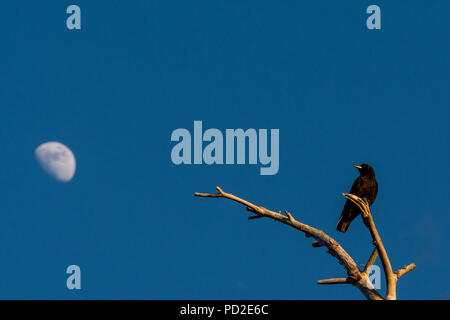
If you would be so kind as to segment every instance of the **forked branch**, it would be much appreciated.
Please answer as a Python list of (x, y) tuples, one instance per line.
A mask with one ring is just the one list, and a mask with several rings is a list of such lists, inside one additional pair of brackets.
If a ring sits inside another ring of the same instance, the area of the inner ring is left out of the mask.
[[(342, 194), (347, 198), (356, 204), (360, 208), (365, 223), (368, 227), (374, 244), (376, 248), (377, 254), (379, 254), (381, 260), (385, 275), (386, 283), (386, 300), (396, 300), (396, 284), (399, 277), (408, 272), (412, 270), (416, 267), (414, 263), (411, 264), (407, 267), (405, 267), (394, 274), (392, 270), (391, 264), (386, 251), (376, 228), (374, 222), (368, 203), (363, 199), (351, 194)], [(373, 252), (368, 264), (374, 262), (377, 257), (373, 258), (374, 252)]]
[(369, 279), (368, 272), (369, 267), (374, 263), (379, 253), (385, 270), (389, 270), (390, 278), (387, 282), (387, 299), (395, 299), (395, 286), (396, 282), (401, 276), (415, 268), (414, 264), (404, 267), (393, 274), (390, 264), (380, 238), (374, 224), (370, 210), (366, 202), (358, 197), (350, 194), (343, 194), (348, 198), (359, 206), (364, 214), (364, 218), (370, 230), (374, 243), (376, 247), (372, 253), (363, 271), (361, 271), (353, 259), (343, 248), (338, 242), (321, 230), (315, 228), (296, 220), (290, 212), (285, 211), (285, 215), (262, 207), (223, 191), (220, 187), (216, 187), (218, 193), (193, 193), (198, 197), (205, 197), (224, 198), (232, 200), (245, 206), (248, 211), (254, 213), (249, 219), (254, 219), (266, 217), (275, 220), (292, 227), (304, 233), (308, 237), (314, 238), (313, 246), (316, 247), (326, 246), (330, 254), (336, 258), (341, 265), (343, 265), (347, 272), (347, 278), (340, 278), (319, 280), (317, 284), (350, 284), (355, 286), (364, 294), (367, 299), (374, 300), (382, 300), (383, 298), (373, 286)]

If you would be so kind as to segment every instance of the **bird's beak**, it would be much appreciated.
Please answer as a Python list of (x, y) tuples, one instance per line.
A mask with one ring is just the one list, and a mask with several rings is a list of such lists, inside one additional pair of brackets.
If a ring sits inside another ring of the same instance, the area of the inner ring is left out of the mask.
[(354, 167), (356, 167), (357, 169), (361, 169), (363, 168), (359, 165), (354, 165)]

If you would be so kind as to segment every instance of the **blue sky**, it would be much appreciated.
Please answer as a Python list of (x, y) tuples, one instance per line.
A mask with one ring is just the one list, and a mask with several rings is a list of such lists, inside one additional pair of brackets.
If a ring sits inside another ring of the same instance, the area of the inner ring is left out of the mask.
[[(449, 299), (449, 241), (449, 111), (449, 2), (443, 1), (239, 1), (83, 1), (9, 1), (1, 5), (0, 24), (2, 32), (0, 86), (0, 146), (2, 153), (0, 222), (0, 299), (362, 299), (361, 293), (352, 286), (317, 286), (317, 279), (345, 276), (345, 270), (322, 248), (314, 249), (303, 234), (278, 223), (261, 219), (248, 222), (246, 209), (227, 200), (194, 198), (193, 192), (215, 192), (215, 186), (275, 211), (287, 209), (299, 220), (323, 230), (340, 242), (359, 264), (365, 263), (372, 249), (369, 233), (359, 217), (344, 235), (334, 229), (345, 201), (340, 193), (348, 191), (358, 172), (351, 165), (365, 161), (374, 167), (380, 190), (373, 207), (374, 218), (395, 270), (414, 261), (418, 267), (398, 281), (398, 299)], [(174, 165), (170, 159), (172, 131), (178, 128), (193, 130), (194, 119), (203, 121), (203, 128), (280, 129), (280, 169), (276, 176), (260, 176), (259, 165)], [(45, 141), (59, 141), (70, 147), (77, 158), (77, 171), (72, 182), (63, 185), (42, 172), (33, 155), (35, 148)], [(66, 27), (66, 7), (72, 3), (82, 7), (82, 30), (70, 32)], [(370, 31), (365, 27), (366, 7), (378, 3), (382, 13), (382, 30)], [(74, 292), (66, 289), (66, 266), (79, 264), (82, 274), (82, 289)]]

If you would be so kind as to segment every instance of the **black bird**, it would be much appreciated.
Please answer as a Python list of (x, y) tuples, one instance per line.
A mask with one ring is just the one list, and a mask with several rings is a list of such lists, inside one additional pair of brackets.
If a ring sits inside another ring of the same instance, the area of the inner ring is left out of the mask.
[[(375, 174), (374, 169), (369, 165), (365, 163), (359, 165), (354, 165), (359, 171), (360, 175), (355, 181), (350, 191), (350, 193), (368, 201), (370, 207), (373, 203), (377, 195), (378, 189), (378, 184), (375, 178)], [(336, 227), (337, 230), (344, 233), (346, 232), (350, 224), (356, 217), (362, 213), (358, 206), (351, 201), (347, 199), (342, 212), (339, 220)]]

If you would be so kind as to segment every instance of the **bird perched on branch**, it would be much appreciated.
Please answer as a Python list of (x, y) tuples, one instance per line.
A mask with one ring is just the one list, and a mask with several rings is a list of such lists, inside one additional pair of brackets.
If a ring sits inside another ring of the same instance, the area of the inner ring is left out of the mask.
[[(360, 175), (355, 181), (349, 193), (359, 197), (367, 200), (370, 207), (375, 200), (378, 190), (378, 184), (375, 178), (375, 174), (374, 169), (369, 165), (365, 163), (359, 165), (354, 165), (359, 171)], [(357, 216), (361, 214), (361, 211), (357, 205), (351, 201), (347, 199), (342, 212), (339, 220), (336, 227), (337, 230), (344, 233), (346, 232), (350, 224)]]

